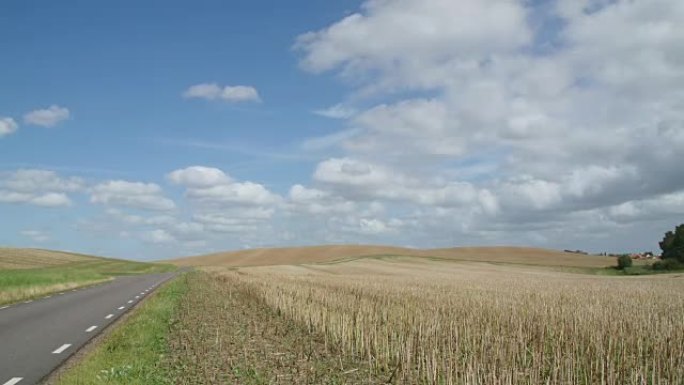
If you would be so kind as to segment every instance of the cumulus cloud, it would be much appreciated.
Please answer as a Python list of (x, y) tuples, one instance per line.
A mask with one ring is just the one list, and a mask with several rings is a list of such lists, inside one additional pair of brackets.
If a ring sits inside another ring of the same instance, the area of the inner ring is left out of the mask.
[(308, 188), (302, 185), (296, 184), (290, 188), (288, 199), (289, 209), (294, 212), (301, 212), (316, 215), (322, 215), (334, 213), (349, 213), (354, 212), (357, 208), (356, 203), (338, 196), (336, 196), (329, 192), (314, 188)]
[(69, 206), (73, 203), (65, 193), (56, 193), (52, 192), (48, 193), (24, 193), (4, 190), (0, 190), (0, 202), (5, 203), (21, 203), (44, 207), (58, 207)]
[(168, 180), (175, 184), (196, 188), (210, 187), (222, 184), (226, 184), (231, 182), (231, 178), (219, 169), (215, 168), (199, 166), (193, 166), (186, 168), (173, 171), (166, 176)]
[(203, 229), (216, 233), (224, 233), (243, 234), (267, 227), (282, 199), (279, 195), (272, 192), (262, 184), (249, 181), (236, 181), (223, 171), (219, 169), (205, 166), (193, 166), (182, 169), (174, 170), (166, 176), (171, 183), (185, 187), (185, 196), (192, 205), (193, 209), (193, 223), (201, 225)]
[(161, 211), (167, 211), (175, 209), (175, 203), (164, 196), (163, 191), (159, 185), (152, 183), (133, 182), (121, 180), (112, 180), (95, 185), (90, 190), (91, 198), (91, 202), (114, 206), (120, 206), (146, 210)]
[(265, 205), (277, 203), (280, 197), (272, 193), (261, 184), (250, 182), (237, 182), (233, 183), (213, 186), (205, 188), (192, 188), (187, 191), (187, 197), (193, 200), (205, 203), (251, 205)]
[(461, 127), (458, 118), (450, 115), (448, 105), (440, 100), (410, 99), (392, 105), (382, 104), (361, 113), (351, 122), (357, 129), (363, 129), (363, 134), (351, 138), (344, 143), (344, 147), (352, 152), (365, 153), (381, 153), (385, 156), (411, 158), (413, 154), (422, 157), (433, 155), (446, 156), (457, 156), (462, 154), (468, 142), (461, 135), (454, 135)]
[(339, 195), (353, 199), (383, 199), (408, 202), (420, 205), (443, 206), (449, 206), (479, 205), (488, 212), (495, 211), (497, 207), (496, 200), (487, 189), (478, 189), (469, 182), (433, 180), (411, 176), (385, 166), (348, 158), (333, 158), (319, 163), (314, 173), (314, 180), (324, 184), (335, 190)]
[(225, 173), (219, 169), (199, 166), (194, 166), (183, 169), (176, 170), (168, 174), (168, 179), (173, 183), (186, 187), (186, 197), (198, 203), (213, 205), (249, 205), (256, 206), (277, 204), (280, 200), (280, 196), (269, 191), (264, 185), (248, 181), (242, 182), (234, 181)]
[(47, 193), (33, 197), (30, 201), (30, 203), (38, 206), (49, 207), (69, 206), (72, 202), (65, 193)]
[(140, 238), (145, 242), (158, 245), (165, 244), (175, 243), (177, 240), (170, 234), (166, 231), (162, 229), (157, 229), (153, 230), (147, 231), (140, 234)]
[(0, 138), (11, 134), (17, 131), (19, 126), (18, 125), (14, 119), (9, 117), (0, 117)]
[(75, 177), (61, 177), (55, 171), (32, 169), (21, 169), (12, 172), (0, 173), (0, 202), (5, 203), (16, 203), (27, 204), (44, 207), (60, 207), (72, 205), (72, 201), (66, 193), (72, 193), (84, 190), (84, 182), (81, 178)]
[(222, 87), (215, 83), (202, 83), (190, 87), (182, 94), (186, 98), (197, 98), (209, 100), (222, 100), (228, 102), (257, 102), (261, 101), (260, 97), (255, 87), (242, 85), (231, 86), (227, 85)]
[(47, 191), (70, 192), (78, 191), (83, 189), (85, 184), (83, 179), (78, 177), (61, 177), (54, 171), (34, 169), (20, 169), (7, 175), (2, 182), (3, 186), (14, 191), (26, 192)]
[(24, 115), (24, 122), (27, 124), (48, 127), (52, 127), (65, 120), (70, 117), (70, 111), (66, 108), (55, 105), (52, 105), (45, 109), (40, 109), (29, 112)]
[[(446, 242), (445, 227), (459, 232), (448, 236), (450, 243), (458, 239), (519, 239), (558, 245), (568, 241), (567, 232), (590, 239), (632, 230), (624, 225), (626, 220), (671, 221), (658, 201), (677, 206), (677, 198), (684, 190), (684, 171), (676, 165), (684, 163), (684, 48), (679, 37), (684, 35), (684, 3), (668, 0), (645, 2), (582, 0), (559, 0), (547, 8), (523, 1), (469, 0), (456, 2), (445, 0), (368, 0), (354, 13), (322, 29), (299, 36), (294, 46), (301, 54), (301, 65), (308, 71), (337, 73), (354, 88), (351, 100), (369, 105), (346, 117), (348, 126), (341, 132), (307, 140), (304, 145), (323, 143), (343, 154), (319, 162), (313, 174), (313, 187), (297, 187), (295, 193), (312, 189), (311, 201), (333, 195), (352, 203), (378, 201), (387, 205), (386, 217), (364, 217), (367, 229), (382, 228), (374, 219), (388, 224), (390, 216), (401, 213), (404, 226), (427, 229), (422, 241)], [(359, 229), (359, 215), (351, 219)]]
[[(374, 71), (378, 85), (390, 86), (389, 82), (421, 87), (434, 85), (452, 65), (462, 66), (475, 65), (473, 59), (499, 53), (508, 53), (531, 42), (532, 34), (525, 22), (526, 12), (522, 4), (514, 1), (482, 0), (459, 1), (441, 0), (422, 1), (418, 0), (382, 1), (365, 1), (360, 11), (352, 14), (324, 29), (299, 36), (294, 47), (304, 53), (301, 65), (314, 73), (340, 68), (344, 76), (364, 77), (368, 71)], [(439, 71), (433, 70), (443, 65)]]

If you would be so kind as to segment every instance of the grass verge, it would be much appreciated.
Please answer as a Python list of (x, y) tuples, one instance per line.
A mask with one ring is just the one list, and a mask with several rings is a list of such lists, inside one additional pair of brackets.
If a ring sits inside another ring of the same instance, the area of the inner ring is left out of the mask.
[(70, 263), (50, 267), (27, 269), (0, 270), (0, 305), (36, 298), (47, 294), (106, 281), (115, 276), (123, 275), (153, 273), (173, 271), (175, 267), (168, 265), (109, 259), (97, 259), (90, 261)]
[(70, 368), (59, 376), (55, 383), (59, 385), (113, 384), (129, 385), (133, 384), (156, 385), (176, 383), (171, 373), (165, 357), (169, 354), (168, 343), (169, 334), (175, 321), (175, 315), (180, 302), (187, 290), (187, 275), (182, 275), (161, 287), (128, 318), (106, 338), (104, 342), (91, 351), (75, 366)]

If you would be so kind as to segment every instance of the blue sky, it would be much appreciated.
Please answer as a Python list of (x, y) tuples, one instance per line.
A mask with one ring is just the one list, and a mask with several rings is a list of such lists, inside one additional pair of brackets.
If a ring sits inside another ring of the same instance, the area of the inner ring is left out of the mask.
[[(329, 243), (377, 243), (424, 247), (458, 245), (524, 244), (544, 247), (618, 251), (655, 249), (662, 233), (684, 218), (684, 177), (679, 169), (684, 151), (682, 76), (682, 6), (673, 0), (648, 3), (553, 0), (543, 2), (480, 0), (254, 1), (47, 2), (10, 0), (0, 4), (0, 169), (0, 244), (63, 249), (139, 259), (150, 259), (248, 247)], [(627, 31), (640, 31), (639, 37), (615, 44)]]

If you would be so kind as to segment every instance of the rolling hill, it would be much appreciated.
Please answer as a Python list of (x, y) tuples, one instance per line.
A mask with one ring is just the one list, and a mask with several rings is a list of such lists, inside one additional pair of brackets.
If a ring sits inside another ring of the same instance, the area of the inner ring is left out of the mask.
[(87, 255), (68, 252), (38, 249), (24, 248), (0, 248), (0, 269), (29, 269), (55, 266), (83, 262), (88, 262), (102, 260), (103, 258)]
[(383, 256), (408, 256), (463, 261), (505, 263), (567, 267), (602, 267), (614, 264), (614, 258), (576, 254), (546, 249), (525, 247), (468, 247), (433, 249), (417, 249), (387, 246), (361, 245), (325, 245), (320, 246), (252, 249), (225, 252), (175, 259), (167, 262), (180, 266), (225, 266), (229, 267), (278, 265), (316, 263), (327, 263), (352, 259)]
[(119, 275), (141, 274), (170, 271), (176, 268), (168, 264), (158, 264), (92, 256), (68, 252), (36, 249), (0, 248), (0, 305), (36, 298), (51, 293), (79, 287), (110, 280)]

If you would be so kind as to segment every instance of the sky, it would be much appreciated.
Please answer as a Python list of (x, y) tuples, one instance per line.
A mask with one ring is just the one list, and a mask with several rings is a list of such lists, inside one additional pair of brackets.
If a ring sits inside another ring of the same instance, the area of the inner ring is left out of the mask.
[(242, 248), (326, 244), (386, 244), (414, 247), (520, 245), (599, 252), (656, 251), (664, 233), (684, 220), (684, 2), (677, 0), (318, 0), (89, 1), (5, 0), (0, 3), (0, 240), (0, 245), (66, 250), (131, 259), (151, 260)]

